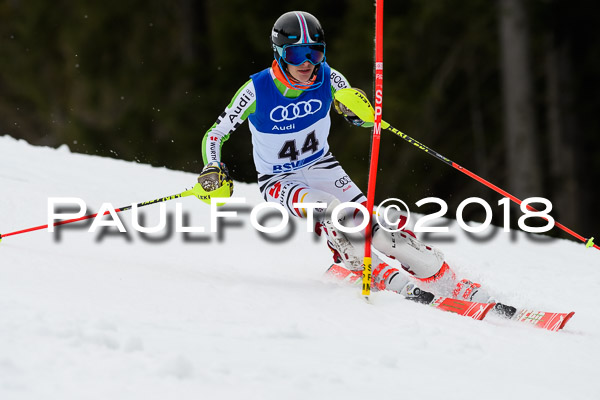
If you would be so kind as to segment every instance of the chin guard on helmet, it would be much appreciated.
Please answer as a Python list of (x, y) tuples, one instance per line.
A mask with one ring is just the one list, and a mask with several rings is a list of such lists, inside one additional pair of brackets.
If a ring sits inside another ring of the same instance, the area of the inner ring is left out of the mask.
[[(334, 95), (334, 108), (338, 114), (342, 115), (346, 121), (355, 126), (370, 127), (374, 125), (372, 122), (364, 121), (351, 110), (343, 103), (341, 102)], [(366, 97), (366, 93), (362, 90), (357, 88), (352, 89), (361, 94)]]
[[(206, 191), (200, 183), (196, 183), (192, 190), (193, 194), (200, 200), (210, 205), (213, 198), (229, 198), (233, 192), (233, 183), (231, 180), (223, 183), (223, 185), (217, 189), (212, 191)], [(226, 203), (217, 203), (217, 206), (221, 206)]]

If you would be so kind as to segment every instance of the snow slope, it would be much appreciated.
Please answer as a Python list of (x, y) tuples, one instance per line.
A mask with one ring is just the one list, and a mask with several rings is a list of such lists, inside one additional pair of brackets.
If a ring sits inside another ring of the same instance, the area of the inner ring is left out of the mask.
[[(600, 349), (600, 314), (597, 309), (600, 286), (600, 253), (569, 241), (536, 242), (521, 234), (498, 233), (493, 240), (477, 244), (454, 227), (451, 240), (435, 243), (458, 272), (485, 284), (504, 302), (556, 311), (577, 311), (563, 332), (553, 333), (489, 316), (485, 321), (475, 321), (412, 303), (392, 293), (374, 293), (371, 305), (361, 300), (356, 287), (341, 287), (321, 279), (330, 262), (330, 252), (297, 221), (295, 234), (279, 243), (267, 242), (250, 226), (248, 208), (261, 202), (257, 186), (237, 183), (235, 196), (249, 199), (245, 211), (220, 231), (222, 236), (210, 233), (173, 233), (152, 243), (132, 229), (131, 212), (118, 213), (129, 233), (99, 236), (84, 229), (61, 230), (61, 240), (44, 230), (4, 238), (0, 246), (0, 399), (340, 399), (395, 398), (450, 399), (600, 398), (600, 384), (597, 378)], [(194, 183), (196, 175), (111, 159), (70, 153), (66, 146), (56, 149), (36, 147), (6, 136), (0, 136), (0, 233), (46, 224), (48, 197), (80, 197), (94, 213), (106, 201), (117, 207), (178, 193)], [(165, 202), (167, 215), (174, 216), (176, 203), (180, 203), (190, 226), (209, 228), (209, 207), (192, 197)], [(159, 205), (140, 208), (148, 226), (158, 223)]]

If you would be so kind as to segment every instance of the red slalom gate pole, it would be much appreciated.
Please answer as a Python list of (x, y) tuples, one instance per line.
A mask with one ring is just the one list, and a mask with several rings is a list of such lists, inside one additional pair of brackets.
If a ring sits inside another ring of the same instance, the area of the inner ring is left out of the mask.
[(370, 292), (372, 273), (372, 260), (371, 253), (372, 231), (372, 218), (370, 218), (373, 212), (379, 151), (381, 130), (382, 110), (383, 80), (383, 48), (382, 44), (383, 38), (383, 0), (376, 0), (375, 45), (375, 117), (372, 138), (370, 162), (367, 196), (368, 224), (366, 229), (365, 252), (363, 265), (362, 284), (362, 295), (368, 299)]

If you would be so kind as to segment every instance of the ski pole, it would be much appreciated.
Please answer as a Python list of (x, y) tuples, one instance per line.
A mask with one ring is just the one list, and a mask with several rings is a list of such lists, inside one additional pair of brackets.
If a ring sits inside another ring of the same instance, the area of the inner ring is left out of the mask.
[[(142, 202), (137, 204), (137, 207), (142, 207), (175, 199), (193, 195), (200, 198), (200, 196), (204, 196), (207, 194), (198, 183), (192, 188), (181, 193), (148, 201)], [(38, 226), (4, 234), (0, 234), (0, 242), (5, 237), (16, 235), (24, 233), (48, 228), (50, 225), (41, 225)], [(99, 214), (97, 213), (93, 214), (90, 214), (77, 218), (55, 222), (52, 226), (58, 226), (94, 218)], [(129, 210), (133, 208), (133, 205), (129, 205), (115, 209), (116, 213)], [(102, 216), (109, 214), (111, 212), (105, 211)]]
[[(506, 197), (519, 205), (523, 204), (521, 200), (495, 185), (449, 159), (404, 133), (393, 127), (388, 123), (382, 120), (381, 127), (390, 131), (413, 145), (456, 169)], [(366, 122), (374, 122), (375, 111), (367, 98), (363, 94), (356, 90), (351, 88), (339, 89), (335, 94), (335, 98), (347, 107), (361, 119)], [(555, 226), (572, 236), (585, 243), (586, 247), (593, 247), (600, 250), (599, 246), (593, 243), (594, 237), (587, 239), (570, 229), (556, 221)], [(527, 205), (527, 209), (534, 212), (538, 211), (534, 207)]]

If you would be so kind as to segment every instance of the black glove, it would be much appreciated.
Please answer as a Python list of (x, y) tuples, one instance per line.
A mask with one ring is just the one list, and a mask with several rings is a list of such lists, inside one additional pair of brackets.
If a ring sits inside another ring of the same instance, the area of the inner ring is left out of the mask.
[(222, 162), (213, 161), (205, 165), (197, 180), (206, 192), (210, 192), (219, 188), (228, 181), (230, 187), (230, 196), (233, 192), (233, 182), (229, 175), (229, 172), (225, 164)]

